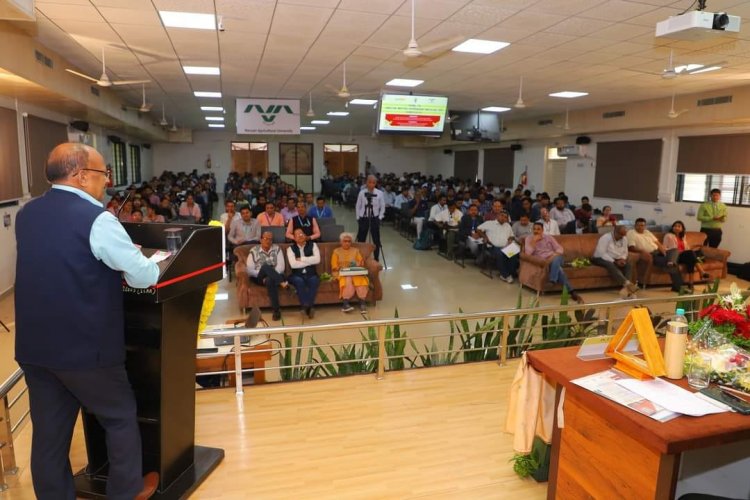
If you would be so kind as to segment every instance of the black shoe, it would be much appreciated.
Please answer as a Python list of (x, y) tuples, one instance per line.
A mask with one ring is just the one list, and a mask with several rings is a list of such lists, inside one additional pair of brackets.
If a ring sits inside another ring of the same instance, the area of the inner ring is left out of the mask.
[(272, 319), (275, 321), (277, 321), (281, 319), (281, 314), (280, 310), (277, 310), (273, 311)]
[(710, 276), (709, 273), (703, 272), (705, 273), (701, 273), (703, 274), (701, 275), (703, 279), (707, 279), (711, 277)]
[(584, 301), (580, 295), (576, 292), (575, 291), (571, 291), (570, 290), (569, 295), (575, 302), (579, 304), (583, 304), (585, 302)]
[(306, 310), (307, 315), (310, 319), (314, 318), (315, 312), (314, 308), (312, 307), (307, 307)]

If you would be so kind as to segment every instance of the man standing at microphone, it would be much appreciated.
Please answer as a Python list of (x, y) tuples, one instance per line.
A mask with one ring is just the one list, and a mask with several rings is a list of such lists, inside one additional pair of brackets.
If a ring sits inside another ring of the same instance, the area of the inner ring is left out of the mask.
[(374, 256), (375, 260), (379, 260), (381, 246), (380, 233), (380, 222), (383, 218), (385, 214), (385, 203), (383, 191), (376, 189), (377, 178), (373, 175), (368, 175), (366, 183), (366, 188), (359, 192), (355, 207), (358, 224), (357, 242), (365, 242), (369, 230), (375, 247)]

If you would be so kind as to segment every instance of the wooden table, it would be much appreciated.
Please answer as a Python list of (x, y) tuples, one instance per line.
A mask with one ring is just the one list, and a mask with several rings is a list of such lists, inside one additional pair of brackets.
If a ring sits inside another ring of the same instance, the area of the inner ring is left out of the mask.
[[(564, 404), (564, 429), (559, 429), (555, 420), (552, 445), (548, 498), (601, 498), (666, 499), (674, 497), (682, 452), (750, 439), (750, 417), (732, 413), (724, 413), (697, 418), (681, 416), (665, 423), (661, 423), (573, 384), (571, 380), (611, 368), (614, 360), (580, 361), (576, 356), (579, 347), (571, 347), (527, 352), (532, 366), (557, 385), (557, 403), (563, 386), (566, 390)], [(684, 377), (677, 385), (688, 387)]]
[[(271, 343), (263, 343), (242, 349), (242, 368), (247, 369), (254, 368), (253, 377), (255, 385), (265, 383), (265, 362), (271, 360)], [(235, 357), (230, 345), (225, 351), (214, 354), (202, 355), (196, 355), (196, 374), (219, 371), (234, 370), (235, 366)], [(235, 373), (227, 374), (227, 382), (228, 386), (235, 386)]]

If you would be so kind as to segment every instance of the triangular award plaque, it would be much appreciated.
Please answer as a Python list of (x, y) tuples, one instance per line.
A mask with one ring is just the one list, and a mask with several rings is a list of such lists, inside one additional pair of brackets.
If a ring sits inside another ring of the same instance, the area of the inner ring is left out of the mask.
[[(640, 380), (649, 379), (665, 375), (665, 363), (647, 308), (634, 308), (629, 312), (605, 350), (606, 355), (617, 360), (614, 368)], [(643, 359), (623, 352), (626, 346), (633, 335), (637, 337), (640, 345), (640, 349), (643, 354)]]

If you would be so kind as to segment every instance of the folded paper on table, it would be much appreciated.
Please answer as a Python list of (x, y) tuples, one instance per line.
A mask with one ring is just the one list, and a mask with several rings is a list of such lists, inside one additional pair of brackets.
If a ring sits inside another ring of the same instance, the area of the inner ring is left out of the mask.
[(516, 242), (512, 242), (506, 246), (501, 249), (501, 250), (506, 256), (510, 258), (520, 253), (520, 247)]
[(152, 254), (149, 258), (149, 260), (156, 263), (160, 262), (169, 258), (172, 254), (171, 252), (160, 250), (158, 250)]
[(679, 413), (671, 411), (619, 385), (618, 382), (625, 379), (630, 380), (630, 377), (614, 369), (604, 371), (570, 381), (577, 385), (640, 413), (660, 422), (665, 422), (679, 416)]
[(643, 397), (673, 412), (691, 416), (702, 416), (726, 411), (697, 397), (691, 392), (659, 378), (651, 380), (622, 379), (617, 381), (618, 385)]

